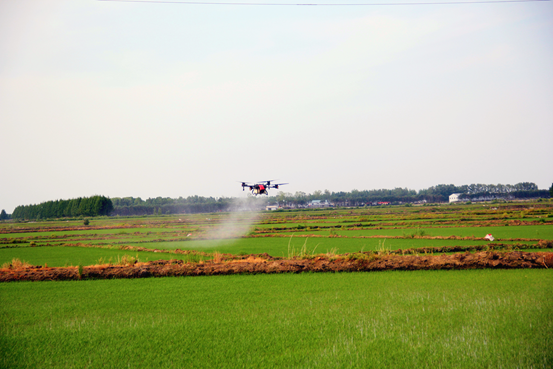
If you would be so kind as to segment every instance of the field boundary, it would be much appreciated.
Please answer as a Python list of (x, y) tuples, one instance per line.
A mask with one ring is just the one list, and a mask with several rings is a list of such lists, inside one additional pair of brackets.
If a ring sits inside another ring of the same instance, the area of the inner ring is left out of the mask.
[(30, 266), (15, 268), (5, 268), (0, 270), (0, 282), (27, 281), (51, 281), (66, 280), (131, 278), (226, 275), (239, 274), (263, 274), (321, 272), (364, 272), (400, 270), (404, 271), (421, 270), (500, 269), (549, 268), (553, 268), (553, 252), (487, 252), (432, 255), (408, 255), (364, 253), (360, 252), (342, 255), (319, 255), (307, 258), (278, 259), (266, 254), (252, 255), (235, 260), (224, 260), (223, 254), (215, 255), (213, 261), (193, 263), (186, 263), (181, 260), (161, 260), (120, 266), (106, 265), (50, 268), (39, 266)]

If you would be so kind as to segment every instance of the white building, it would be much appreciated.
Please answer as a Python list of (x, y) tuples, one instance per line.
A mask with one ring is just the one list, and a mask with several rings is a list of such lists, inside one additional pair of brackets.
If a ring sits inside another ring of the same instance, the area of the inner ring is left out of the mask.
[(307, 205), (310, 207), (329, 207), (330, 205), (331, 204), (327, 201), (329, 200), (324, 200), (324, 202), (321, 200), (313, 200)]
[(449, 203), (461, 201), (460, 199), (461, 193), (454, 193), (449, 196)]

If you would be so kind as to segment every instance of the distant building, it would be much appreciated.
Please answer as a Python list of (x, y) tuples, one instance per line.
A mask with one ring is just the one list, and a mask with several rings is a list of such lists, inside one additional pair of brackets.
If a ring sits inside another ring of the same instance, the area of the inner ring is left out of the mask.
[(330, 205), (331, 204), (327, 201), (329, 200), (324, 200), (324, 202), (321, 200), (312, 200), (312, 201), (308, 203), (308, 207), (329, 207)]
[(267, 207), (266, 205), (266, 210), (271, 211), (276, 210), (278, 209), (278, 205), (268, 205)]
[(460, 198), (462, 194), (460, 193), (454, 193), (449, 196), (449, 203), (457, 202), (461, 201)]

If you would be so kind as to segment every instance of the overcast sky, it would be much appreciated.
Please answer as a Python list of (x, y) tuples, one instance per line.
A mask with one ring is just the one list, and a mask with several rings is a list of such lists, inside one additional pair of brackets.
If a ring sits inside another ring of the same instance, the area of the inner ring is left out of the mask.
[(203, 5), (98, 1), (2, 0), (0, 6), (0, 208), (11, 213), (16, 206), (99, 194), (111, 197), (245, 196), (238, 181), (278, 180), (290, 183), (281, 190), (293, 193), (319, 190), (342, 191), (403, 187), (416, 190), (438, 184), (503, 183), (533, 182), (546, 189), (553, 183), (553, 1), (488, 4), (377, 6), (265, 6)]

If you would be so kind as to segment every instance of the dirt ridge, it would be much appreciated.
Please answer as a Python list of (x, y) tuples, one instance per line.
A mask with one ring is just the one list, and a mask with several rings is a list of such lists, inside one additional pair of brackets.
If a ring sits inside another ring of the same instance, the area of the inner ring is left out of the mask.
[(0, 282), (23, 281), (46, 281), (91, 279), (138, 278), (175, 276), (207, 276), (214, 275), (291, 273), (314, 272), (362, 272), (396, 270), (450, 270), (473, 269), (553, 268), (553, 253), (549, 252), (530, 253), (517, 251), (513, 252), (489, 252), (459, 253), (451, 255), (369, 255), (361, 253), (335, 257), (321, 255), (309, 258), (297, 259), (277, 259), (265, 254), (251, 255), (243, 259), (217, 262), (212, 261), (195, 263), (186, 263), (181, 260), (160, 260), (123, 266), (107, 265), (50, 268), (39, 266), (34, 266), (16, 269), (5, 268), (0, 270)]

